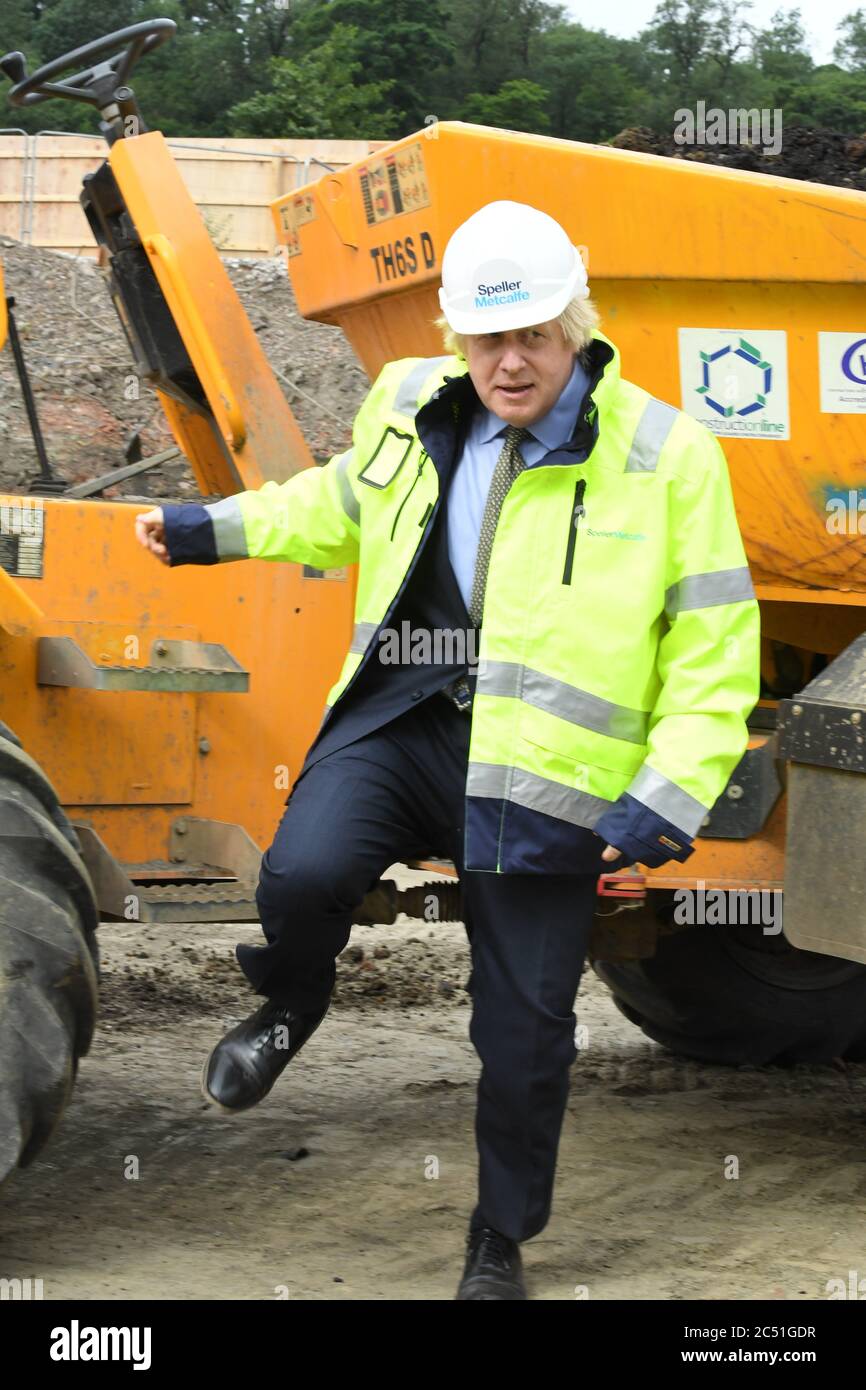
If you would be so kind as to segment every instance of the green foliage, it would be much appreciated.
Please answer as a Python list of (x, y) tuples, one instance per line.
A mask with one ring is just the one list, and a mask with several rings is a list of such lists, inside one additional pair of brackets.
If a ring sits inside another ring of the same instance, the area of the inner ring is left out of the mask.
[(533, 133), (547, 133), (551, 124), (545, 108), (549, 94), (546, 89), (525, 78), (516, 78), (504, 83), (496, 93), (487, 95), (474, 93), (466, 98), (463, 109), (463, 117), (467, 122)]
[(320, 45), (298, 60), (276, 56), (269, 61), (270, 89), (232, 107), (227, 114), (229, 136), (316, 138), (389, 138), (397, 133), (402, 115), (388, 105), (388, 97), (395, 84), (392, 80), (364, 81), (358, 29), (348, 25), (337, 25)]
[(81, 46), (92, 39), (135, 23), (142, 17), (135, 0), (57, 0), (54, 4), (46, 5), (33, 30), (33, 40), (38, 52), (50, 58)]
[[(785, 122), (828, 125), (853, 133), (866, 132), (866, 8), (853, 9), (839, 25), (835, 64), (816, 67), (809, 52), (799, 9), (782, 7), (763, 28), (753, 22), (750, 0), (660, 0), (645, 31), (625, 40), (572, 22), (566, 6), (537, 0), (198, 0), (0, 0), (0, 34), (6, 46), (24, 51), (30, 70), (61, 53), (145, 17), (173, 17), (179, 29), (173, 41), (142, 60), (131, 80), (147, 123), (171, 136), (283, 136), (395, 138), (423, 128), (430, 118), (464, 120), (588, 141), (604, 141), (626, 126), (648, 125), (663, 133), (672, 131), (677, 110), (703, 100), (708, 107), (781, 107)], [(96, 110), (56, 99), (26, 109), (10, 107), (0, 78), (0, 126), (97, 132)]]
[(840, 130), (866, 133), (866, 71), (852, 73), (844, 72), (833, 64), (815, 69), (808, 83), (791, 89), (785, 108), (785, 117), (791, 124), (814, 125)]
[[(436, 100), (441, 89), (442, 75), (447, 72), (453, 60), (453, 41), (447, 30), (446, 14), (441, 0), (338, 0), (317, 0), (306, 11), (298, 26), (298, 41), (304, 52), (318, 50), (335, 27), (348, 26), (356, 31), (355, 49), (361, 77), (365, 84), (387, 83), (387, 104), (394, 116), (394, 135), (423, 127), (426, 114), (440, 114)], [(356, 128), (355, 135), (367, 133)]]
[(144, 58), (132, 79), (145, 121), (152, 128), (160, 128), (169, 136), (191, 135), (221, 137), (226, 135), (226, 112), (234, 103), (256, 90), (249, 64), (244, 33), (228, 22), (191, 23), (186, 19), (179, 27), (178, 34), (157, 52)]
[(635, 42), (614, 39), (576, 24), (560, 24), (539, 36), (533, 47), (533, 68), (541, 85), (547, 89), (551, 133), (557, 136), (594, 142), (607, 140), (629, 125), (646, 123), (644, 118), (652, 82), (652, 71), (643, 48)]
[(702, 60), (711, 53), (711, 16), (715, 8), (713, 0), (662, 0), (647, 30), (650, 47), (657, 57), (661, 75), (684, 97), (690, 93), (693, 77)]
[(839, 26), (840, 37), (835, 49), (834, 56), (843, 66), (856, 70), (866, 70), (866, 10), (859, 9), (846, 17)]
[(454, 48), (452, 93), (461, 102), (467, 94), (494, 94), (508, 81), (519, 78), (535, 80), (537, 75), (531, 68), (531, 47), (536, 38), (563, 21), (564, 9), (535, 0), (451, 0), (449, 28)]
[(813, 60), (806, 45), (806, 38), (799, 10), (786, 11), (780, 10), (773, 15), (770, 26), (756, 33), (753, 48), (754, 59), (763, 74), (773, 82), (807, 81), (814, 66)]

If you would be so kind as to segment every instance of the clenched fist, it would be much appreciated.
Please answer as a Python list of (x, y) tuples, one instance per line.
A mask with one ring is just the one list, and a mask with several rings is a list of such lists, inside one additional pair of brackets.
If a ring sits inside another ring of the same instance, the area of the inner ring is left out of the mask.
[(163, 513), (162, 509), (158, 507), (148, 512), (139, 514), (135, 520), (135, 533), (139, 543), (152, 553), (164, 564), (168, 565), (170, 561), (165, 541), (165, 533)]

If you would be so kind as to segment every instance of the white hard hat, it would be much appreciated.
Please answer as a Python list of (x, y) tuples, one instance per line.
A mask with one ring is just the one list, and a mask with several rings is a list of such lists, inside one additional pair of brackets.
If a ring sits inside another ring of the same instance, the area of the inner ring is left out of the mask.
[(573, 298), (586, 298), (589, 292), (583, 259), (560, 224), (547, 214), (527, 204), (504, 200), (486, 204), (455, 230), (445, 247), (439, 303), (451, 330), (468, 335), (517, 329), (555, 319)]

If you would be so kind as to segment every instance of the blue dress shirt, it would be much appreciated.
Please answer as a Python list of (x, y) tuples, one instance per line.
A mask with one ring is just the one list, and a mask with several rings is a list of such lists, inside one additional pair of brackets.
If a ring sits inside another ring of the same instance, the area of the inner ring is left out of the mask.
[[(480, 531), (491, 480), (508, 424), (489, 409), (482, 407), (477, 410), (469, 428), (463, 450), (451, 480), (448, 502), (448, 550), (450, 562), (467, 608), (470, 603)], [(547, 453), (567, 442), (571, 437), (579, 410), (589, 385), (589, 378), (575, 355), (572, 374), (552, 408), (530, 427), (530, 437), (521, 442), (520, 451), (529, 466), (540, 462)]]

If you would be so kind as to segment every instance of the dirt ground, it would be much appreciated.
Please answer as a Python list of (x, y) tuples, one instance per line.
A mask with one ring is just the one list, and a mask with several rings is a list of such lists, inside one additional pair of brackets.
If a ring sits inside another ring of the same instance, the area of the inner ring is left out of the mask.
[[(257, 926), (102, 926), (103, 998), (100, 1026), (61, 1129), (42, 1157), (0, 1189), (0, 1278), (42, 1278), (45, 1298), (451, 1300), (460, 1273), (465, 1224), (475, 1196), (474, 1098), (479, 1064), (469, 1041), (468, 954), (462, 926), (401, 920), (395, 927), (355, 928), (328, 1019), (261, 1106), (234, 1119), (207, 1107), (198, 1089), (202, 1060), (224, 1031), (255, 1007), (232, 955), (235, 941), (258, 939)], [(552, 1221), (523, 1251), (530, 1293), (535, 1299), (826, 1299), (829, 1280), (866, 1279), (862, 1216), (866, 1194), (866, 1067), (721, 1068), (677, 1058), (648, 1040), (617, 1012), (605, 987), (587, 971), (576, 1009), (584, 1043), (573, 1071)], [(0, 249), (52, 461), (72, 483), (120, 465), (125, 438), (138, 429), (145, 454), (172, 442), (151, 391), (130, 402), (123, 393), (131, 358), (95, 265), (0, 239)], [(322, 458), (344, 447), (367, 382), (339, 331), (299, 320), (283, 263), (231, 261), (228, 271), (314, 452)], [(696, 150), (687, 156), (865, 188), (866, 140), (824, 132), (786, 133), (786, 163), (740, 150)], [(9, 352), (0, 356), (0, 490), (25, 487), (37, 469)], [(193, 476), (182, 461), (109, 490), (106, 495), (196, 496)], [(613, 143), (675, 156), (682, 152), (651, 132), (632, 130)]]
[[(0, 1277), (42, 1278), (45, 1298), (453, 1300), (475, 1180), (473, 1117), (478, 1064), (469, 1039), (468, 956), (463, 927), (401, 919), (392, 927), (356, 928), (340, 966), (337, 995), (327, 1020), (260, 1107), (232, 1119), (205, 1105), (198, 1089), (202, 1059), (223, 1031), (250, 1011), (250, 997), (232, 957), (235, 941), (256, 939), (257, 926), (102, 926), (104, 968), (102, 1021), (60, 1132), (41, 1158), (0, 1190)], [(591, 971), (582, 980), (576, 1011), (586, 1040), (574, 1068), (552, 1222), (523, 1251), (531, 1297), (550, 1300), (827, 1299), (827, 1281), (866, 1275), (864, 1244), (866, 1066), (731, 1069), (697, 1064), (668, 1054), (627, 1023)], [(725, 1178), (733, 1155), (740, 1176)], [(402, 883), (422, 880), (400, 869)]]

